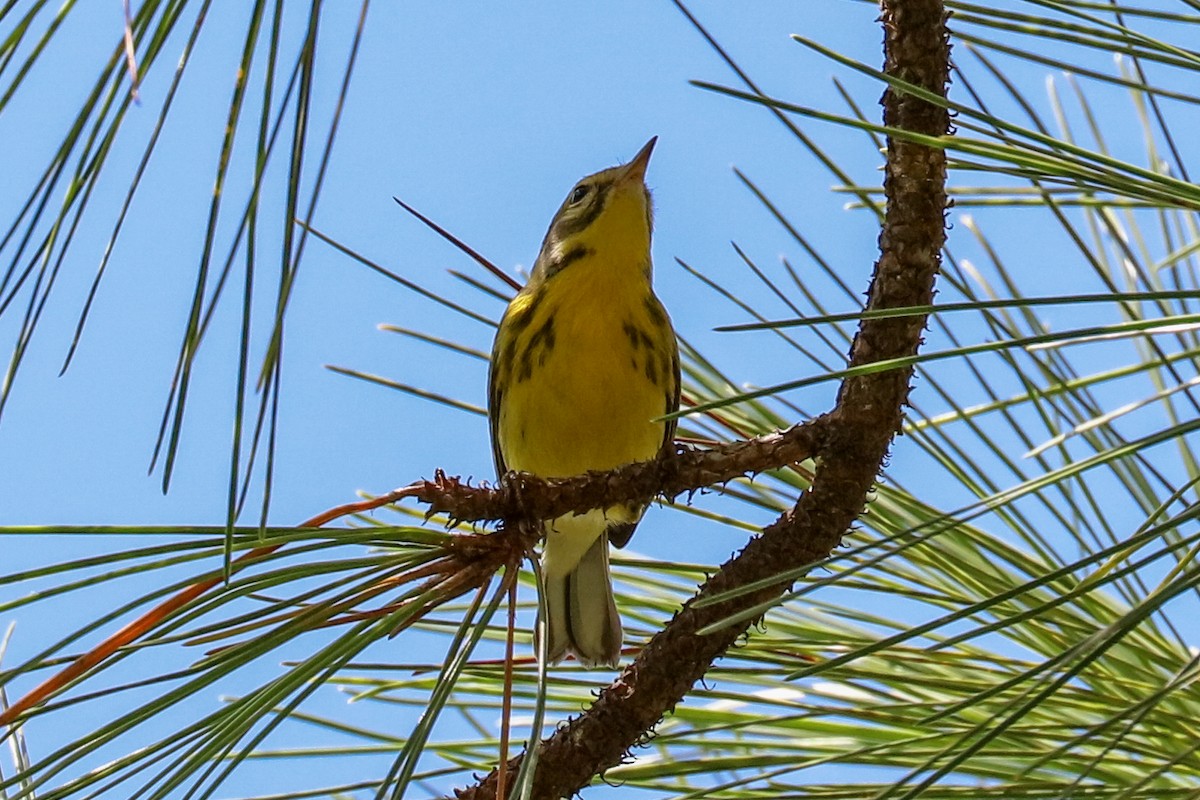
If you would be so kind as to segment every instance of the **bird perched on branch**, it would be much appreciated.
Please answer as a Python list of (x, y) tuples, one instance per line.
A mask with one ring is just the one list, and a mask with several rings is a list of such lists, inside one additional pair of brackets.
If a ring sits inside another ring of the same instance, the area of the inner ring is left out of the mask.
[[(489, 412), (493, 450), (498, 474), (519, 470), (543, 477), (567, 477), (653, 458), (672, 445), (676, 422), (661, 419), (679, 407), (680, 371), (676, 337), (664, 307), (653, 292), (651, 258), (652, 206), (644, 175), (657, 138), (652, 138), (630, 162), (583, 178), (569, 192), (550, 225), (527, 284), (509, 304), (496, 334), (489, 377)], [(623, 629), (613, 598), (609, 566), (609, 542), (620, 548), (628, 542), (646, 508), (623, 505), (562, 516), (545, 523), (541, 568), (545, 618), (538, 621), (551, 664), (572, 653), (584, 666), (616, 666), (620, 656)]]

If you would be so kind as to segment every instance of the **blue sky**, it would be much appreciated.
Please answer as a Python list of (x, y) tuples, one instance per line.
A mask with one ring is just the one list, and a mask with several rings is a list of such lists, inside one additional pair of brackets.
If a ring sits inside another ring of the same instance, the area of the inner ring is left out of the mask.
[[(503, 306), (451, 277), (450, 268), (485, 278), (468, 259), (399, 209), (393, 195), (410, 202), (514, 275), (531, 263), (551, 216), (576, 178), (630, 158), (652, 134), (659, 137), (647, 180), (656, 194), (656, 285), (680, 332), (739, 381), (763, 386), (810, 369), (767, 340), (711, 332), (747, 318), (674, 264), (679, 257), (780, 317), (788, 314), (748, 273), (729, 243), (736, 240), (756, 262), (775, 268), (782, 254), (820, 285), (810, 260), (733, 174), (734, 165), (762, 187), (856, 290), (863, 290), (876, 252), (874, 220), (831, 189), (834, 180), (767, 111), (688, 85), (692, 78), (737, 86), (736, 79), (672, 4), (629, 1), (603, 4), (374, 4), (314, 227), (391, 270), (496, 318)], [(168, 495), (147, 471), (190, 300), (223, 128), (248, 12), (228, 5), (211, 10), (156, 156), (137, 197), (70, 371), (56, 377), (119, 204), (184, 44), (177, 34), (143, 84), (56, 286), (0, 423), (0, 521), (6, 524), (221, 524), (224, 520), (239, 312), (237, 290), (224, 297), (198, 361), (176, 472)], [(427, 331), (486, 351), (492, 329), (452, 314), (313, 240), (307, 245), (288, 318), (272, 523), (290, 525), (365, 491), (378, 492), (443, 469), (452, 474), (492, 478), (485, 420), (335, 374), (326, 364), (377, 374), (482, 406), (486, 365), (376, 329), (383, 323)], [(765, 90), (799, 104), (844, 110), (831, 78), (836, 74), (867, 113), (875, 115), (880, 88), (787, 38), (796, 31), (870, 64), (879, 63), (880, 33), (872, 4), (841, 2), (729, 4), (697, 1), (692, 10)], [(119, 3), (91, 3), (74, 10), (0, 120), (0, 219), (13, 218), (122, 31)], [(323, 16), (308, 180), (312, 176), (358, 13), (358, 4), (334, 3)], [(863, 183), (876, 183), (880, 157), (863, 135), (811, 122), (804, 127)], [(721, 560), (738, 544), (723, 537), (671, 543), (652, 515), (633, 546), (656, 557)], [(107, 539), (6, 540), (3, 571), (112, 546)], [(8, 660), (20, 659), (95, 611), (70, 606), (54, 617), (20, 616)], [(216, 235), (223, 259), (252, 166), (247, 135), (234, 153), (227, 212)], [(264, 244), (276, 239), (282, 226), (281, 153), (271, 166)], [(821, 386), (792, 398), (810, 410), (826, 408), (832, 389)], [(1034, 287), (1050, 294), (1071, 282), (1062, 272), (1044, 271)], [(255, 309), (260, 355), (273, 289)], [(16, 337), (21, 313), (0, 316), (0, 341)], [(1047, 240), (1037, 257), (1054, 258), (1064, 244)], [(105, 594), (92, 600), (107, 609), (122, 599)], [(287, 30), (294, 44), (302, 17), (295, 15)], [(257, 98), (252, 92), (247, 104), (251, 134)]]
[[(578, 177), (626, 159), (652, 134), (661, 137), (648, 178), (656, 196), (658, 289), (670, 306), (691, 308), (677, 323), (684, 335), (728, 352), (739, 348), (707, 333), (734, 316), (672, 262), (677, 256), (706, 271), (740, 274), (730, 240), (746, 240), (753, 256), (770, 262), (793, 245), (730, 172), (735, 163), (785, 207), (842, 218), (837, 196), (814, 197), (813, 188), (830, 182), (766, 113), (689, 86), (691, 77), (732, 82), (728, 71), (671, 5), (627, 3), (600, 11), (531, 4), (486, 17), (466, 5), (418, 13), (388, 4), (374, 4), (315, 227), (409, 279), (467, 299), (493, 316), (500, 308), (465, 291), (445, 270), (476, 271), (467, 259), (400, 210), (391, 199), (397, 195), (448, 227), (506, 270), (529, 266), (560, 197)], [(179, 522), (221, 518), (238, 310), (234, 292), (224, 300), (200, 357), (176, 478), (166, 499), (144, 475), (186, 317), (241, 33), (201, 37), (165, 133), (100, 292), (74, 364), (62, 379), (55, 378), (112, 222), (98, 211), (88, 217), (62, 273), (0, 428), (0, 448), (32, 453), (65, 450), (66, 457), (4, 464), (3, 485), (12, 487), (9, 522), (43, 522), (50, 507), (57, 522), (129, 522), (132, 508), (140, 519)], [(491, 472), (484, 425), (327, 372), (324, 363), (395, 377), (481, 405), (485, 370), (436, 369), (440, 353), (374, 330), (380, 322), (427, 330), (487, 349), (492, 331), (454, 318), (313, 240), (308, 246), (289, 319), (281, 464), (272, 519), (287, 523), (341, 500), (357, 488), (378, 488), (439, 466), (483, 477)], [(81, 95), (79, 74), (92, 74), (120, 35), (121, 15), (96, 7), (75, 11), (4, 121), (8, 182), (4, 210), (14, 209), (61, 135)], [(868, 5), (798, 18), (782, 3), (764, 5), (750, 20), (719, 6), (696, 9), (745, 67), (765, 76), (804, 74), (802, 95), (815, 104), (831, 98), (830, 67), (786, 38), (790, 29), (818, 24), (836, 46), (852, 49), (857, 37), (867, 58), (878, 45)], [(118, 203), (165, 90), (169, 70), (157, 69), (147, 78), (98, 191)], [(311, 164), (326, 129), (357, 11), (332, 9), (323, 21)], [(364, 453), (361, 432), (401, 425), (418, 412), (423, 420), (398, 453), (378, 434)], [(870, 238), (850, 249), (842, 236), (827, 241), (852, 277), (874, 250)], [(228, 218), (240, 211), (249, 163), (245, 148), (234, 153)], [(217, 234), (222, 259), (233, 224)], [(226, 22), (234, 32), (246, 23), (234, 14)], [(845, 133), (826, 131), (835, 149)], [(57, 497), (62, 484), (73, 486), (70, 498)], [(171, 65), (182, 42), (159, 65)]]
[[(751, 255), (770, 264), (795, 246), (730, 171), (734, 164), (807, 222), (824, 216), (824, 244), (850, 279), (862, 282), (874, 253), (873, 224), (860, 213), (856, 223), (826, 189), (831, 181), (769, 114), (687, 85), (694, 77), (732, 83), (731, 73), (671, 4), (627, 2), (603, 6), (532, 3), (508, 7), (374, 3), (314, 227), (390, 269), (495, 317), (503, 307), (448, 276), (448, 268), (484, 277), (470, 261), (399, 209), (393, 195), (412, 203), (513, 274), (529, 266), (560, 198), (580, 176), (628, 159), (652, 134), (660, 137), (647, 179), (655, 193), (657, 286), (683, 335), (732, 367), (742, 379), (765, 383), (791, 373), (710, 328), (745, 318), (676, 266), (675, 256), (725, 280), (746, 281), (729, 241), (744, 240)], [(184, 39), (177, 34), (141, 87), (37, 331), (0, 425), (0, 502), (6, 524), (221, 524), (224, 520), (239, 311), (237, 288), (225, 295), (198, 360), (171, 492), (147, 471), (191, 296), (228, 102), (248, 12), (216, 8), (190, 60), (179, 95), (104, 279), (74, 361), (65, 376), (56, 377), (125, 189), (156, 118)], [(426, 331), (487, 350), (492, 329), (446, 312), (318, 242), (309, 241), (289, 313), (271, 522), (290, 525), (365, 491), (379, 492), (443, 468), (452, 474), (493, 477), (485, 420), (334, 374), (328, 364), (374, 373), (483, 405), (486, 366), (376, 329), (381, 322)], [(11, 219), (66, 130), (93, 77), (120, 39), (122, 21), (117, 4), (87, 4), (72, 13), (0, 122), (0, 171), (7, 176), (0, 211)], [(786, 37), (801, 27), (874, 61), (879, 39), (870, 6), (805, 7), (763, 2), (752, 16), (717, 2), (694, 9), (742, 64), (777, 90), (816, 104), (832, 102), (831, 67)], [(358, 4), (331, 4), (322, 19), (309, 176), (328, 125), (357, 16)], [(19, 614), (8, 664), (149, 586), (127, 581), (56, 610)], [(77, 537), (8, 540), (5, 570), (128, 544)], [(662, 542), (652, 514), (635, 547), (664, 557), (721, 560), (738, 544), (719, 534), (708, 541)], [(216, 251), (222, 259), (249, 184), (251, 135), (235, 149)], [(35, 756), (105, 712), (88, 705), (65, 726), (28, 728)], [(279, 239), (284, 150), (271, 167), (265, 242)], [(834, 150), (863, 152), (861, 178), (870, 180), (876, 156), (833, 129), (825, 139)], [(256, 315), (259, 359), (274, 292), (268, 277)], [(20, 314), (0, 318), (0, 336), (15, 337)], [(258, 97), (251, 92), (245, 130), (252, 135)], [(154, 666), (144, 661), (115, 675), (133, 678)], [(301, 31), (297, 15), (288, 30), (293, 48)]]

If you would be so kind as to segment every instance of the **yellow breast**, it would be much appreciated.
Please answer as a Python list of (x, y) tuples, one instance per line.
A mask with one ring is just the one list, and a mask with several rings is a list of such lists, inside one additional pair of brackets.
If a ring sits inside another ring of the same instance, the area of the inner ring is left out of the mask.
[(602, 470), (655, 456), (664, 442), (665, 423), (652, 421), (670, 411), (674, 393), (674, 336), (664, 312), (642, 276), (631, 279), (630, 271), (609, 269), (597, 258), (570, 267), (570, 280), (553, 279), (512, 303), (504, 321), (511, 329), (512, 348), (496, 352), (503, 391), (497, 423), (497, 442), (507, 468), (552, 477), (571, 476), (590, 470)]

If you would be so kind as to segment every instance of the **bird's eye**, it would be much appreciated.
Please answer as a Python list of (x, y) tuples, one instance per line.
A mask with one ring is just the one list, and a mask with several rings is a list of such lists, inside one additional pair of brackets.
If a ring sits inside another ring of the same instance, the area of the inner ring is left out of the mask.
[(569, 197), (568, 205), (575, 205), (582, 201), (588, 194), (590, 190), (590, 186), (586, 185), (577, 186)]

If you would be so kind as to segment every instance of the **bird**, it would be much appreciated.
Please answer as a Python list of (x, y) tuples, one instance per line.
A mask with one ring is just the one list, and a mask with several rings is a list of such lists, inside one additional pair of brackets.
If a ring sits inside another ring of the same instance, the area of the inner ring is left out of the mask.
[[(651, 249), (654, 210), (644, 175), (657, 140), (654, 136), (629, 162), (582, 178), (571, 188), (552, 220), (526, 283), (510, 302), (497, 329), (489, 367), (488, 404), (492, 447), (498, 478), (514, 470), (545, 478), (570, 477), (658, 457), (673, 450), (676, 424), (672, 415), (680, 405), (680, 366), (677, 340), (667, 311), (653, 291)], [(609, 564), (609, 543), (619, 548), (627, 545), (647, 506), (623, 505), (564, 515), (541, 523), (544, 537), (540, 558), (542, 609), (537, 626), (547, 662), (557, 664), (570, 654), (586, 668), (615, 667), (619, 662), (623, 640), (622, 623), (614, 601)]]

